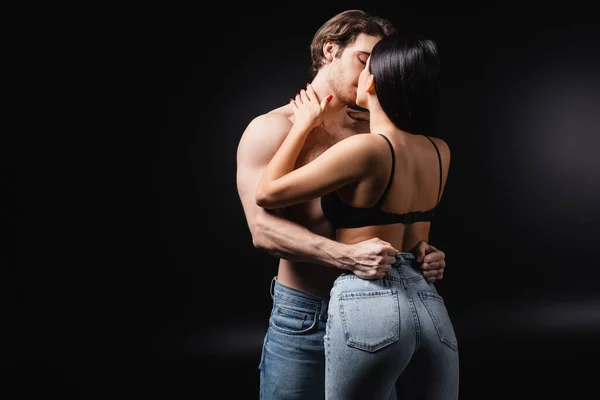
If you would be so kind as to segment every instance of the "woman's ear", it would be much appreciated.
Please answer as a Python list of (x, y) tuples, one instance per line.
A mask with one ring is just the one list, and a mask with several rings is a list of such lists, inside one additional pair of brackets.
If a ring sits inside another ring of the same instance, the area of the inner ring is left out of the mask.
[(374, 94), (375, 92), (375, 88), (374, 79), (373, 75), (369, 75), (367, 78), (366, 87), (366, 92), (370, 94)]
[(326, 60), (330, 62), (333, 60), (336, 49), (337, 51), (337, 46), (331, 41), (326, 41), (323, 45), (323, 54)]

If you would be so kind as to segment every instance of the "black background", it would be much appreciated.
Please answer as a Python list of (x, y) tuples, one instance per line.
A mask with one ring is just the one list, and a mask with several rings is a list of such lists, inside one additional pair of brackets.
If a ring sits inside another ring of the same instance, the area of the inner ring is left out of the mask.
[[(253, 247), (236, 190), (236, 148), (243, 130), (253, 117), (281, 105), (309, 80), (309, 44), (315, 30), (330, 17), (348, 7), (325, 6), (309, 11), (306, 4), (286, 3), (277, 8), (236, 9), (223, 4), (212, 10), (140, 10), (118, 20), (119, 31), (101, 51), (94, 88), (114, 76), (113, 90), (100, 99), (96, 118), (77, 125), (86, 133), (71, 153), (56, 140), (26, 141), (6, 171), (8, 244), (3, 252), (2, 357), (5, 378), (25, 399), (38, 392), (72, 398), (257, 398), (260, 349), (270, 313), (269, 281), (276, 272), (277, 260)], [(495, 10), (466, 13), (390, 7), (355, 7), (388, 17), (399, 30), (423, 32), (436, 41), (441, 51), (443, 91), (438, 135), (448, 142), (453, 156), (447, 188), (432, 229), (431, 242), (446, 253), (447, 266), (444, 280), (436, 284), (453, 318), (461, 352), (461, 399), (574, 397), (595, 389), (594, 361), (600, 355), (599, 236), (600, 166), (597, 150), (600, 146), (600, 28), (586, 12), (526, 15)], [(87, 135), (101, 126), (100, 135)]]

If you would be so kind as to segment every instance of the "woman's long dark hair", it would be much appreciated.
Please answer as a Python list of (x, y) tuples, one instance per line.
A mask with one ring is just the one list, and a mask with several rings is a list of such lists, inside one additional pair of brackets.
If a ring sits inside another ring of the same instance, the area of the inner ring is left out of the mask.
[(438, 96), (439, 86), (438, 77), (440, 65), (437, 47), (434, 42), (419, 35), (409, 34), (394, 34), (380, 40), (374, 47), (371, 54), (369, 72), (374, 76), (375, 88), (379, 102), (383, 110), (397, 127), (405, 131), (416, 134), (431, 134), (433, 128), (438, 102)]

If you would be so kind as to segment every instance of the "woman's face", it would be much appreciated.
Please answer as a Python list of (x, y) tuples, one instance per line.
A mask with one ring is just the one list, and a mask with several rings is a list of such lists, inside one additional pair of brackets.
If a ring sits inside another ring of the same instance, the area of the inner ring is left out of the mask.
[(370, 57), (366, 60), (366, 64), (359, 76), (357, 94), (356, 103), (359, 107), (368, 108), (368, 95), (367, 91), (370, 80), (371, 74), (369, 73)]

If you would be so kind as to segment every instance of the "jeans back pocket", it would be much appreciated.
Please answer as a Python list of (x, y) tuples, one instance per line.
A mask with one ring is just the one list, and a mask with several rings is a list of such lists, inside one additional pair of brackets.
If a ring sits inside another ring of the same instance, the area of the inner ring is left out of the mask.
[(340, 318), (348, 346), (370, 352), (374, 352), (399, 340), (400, 322), (400, 313), (396, 289), (384, 290), (341, 293), (339, 297)]
[(418, 294), (423, 304), (424, 304), (430, 315), (441, 342), (447, 345), (454, 350), (457, 350), (457, 340), (453, 326), (443, 299), (439, 294), (431, 292), (418, 292)]

